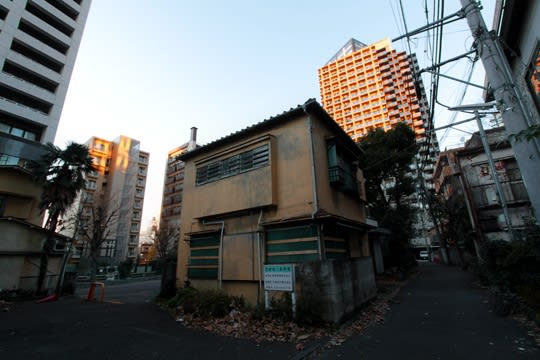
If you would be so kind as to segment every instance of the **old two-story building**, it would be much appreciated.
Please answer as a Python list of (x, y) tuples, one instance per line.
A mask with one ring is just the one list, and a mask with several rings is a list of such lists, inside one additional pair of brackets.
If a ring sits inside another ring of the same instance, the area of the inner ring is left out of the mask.
[[(34, 142), (18, 139), (8, 134), (0, 133), (0, 289), (9, 290), (34, 290), (36, 286), (43, 243), (49, 234), (42, 227), (43, 216), (40, 212), (39, 205), (42, 190), (41, 186), (34, 181), (28, 166), (29, 162), (38, 160), (45, 152), (44, 146)], [(60, 234), (56, 234), (56, 245), (49, 259), (48, 268), (44, 286), (48, 290), (54, 288), (60, 269), (66, 238)]]
[[(481, 233), (485, 240), (494, 240), (499, 239), (508, 240), (512, 238), (509, 232), (508, 225), (518, 233), (527, 226), (527, 220), (534, 218), (527, 190), (523, 181), (514, 153), (507, 140), (508, 135), (503, 126), (486, 131), (487, 140), (495, 166), (496, 174), (492, 174), (489, 167), (487, 155), (481, 143), (480, 135), (476, 132), (467, 142), (463, 150), (458, 153), (458, 161), (462, 176), (471, 216), (475, 229)], [(507, 220), (502, 207), (501, 195), (506, 203), (508, 217)], [(494, 179), (496, 175), (501, 187), (501, 194), (499, 194)]]
[[(487, 155), (479, 133), (474, 133), (462, 148), (441, 152), (435, 168), (434, 176), (435, 190), (447, 202), (454, 207), (464, 203), (467, 207), (475, 241), (475, 246), (478, 253), (483, 242), (491, 240), (511, 240), (512, 236), (507, 225), (510, 225), (516, 237), (527, 227), (529, 222), (534, 219), (527, 189), (523, 181), (514, 153), (507, 140), (508, 135), (504, 127), (498, 127), (486, 131), (486, 139), (494, 163), (496, 174), (491, 173)], [(501, 193), (499, 194), (494, 176), (496, 176), (500, 185)], [(506, 214), (502, 207), (506, 205)]]
[[(351, 139), (314, 99), (302, 105), (179, 156), (185, 164), (184, 193), (177, 272), (178, 286), (183, 286), (186, 280), (198, 288), (221, 288), (232, 294), (242, 295), (253, 304), (262, 300), (264, 288), (263, 264), (297, 264), (297, 282), (304, 284), (304, 290), (309, 287), (307, 277), (316, 278), (321, 288), (327, 280), (335, 302), (347, 303), (345, 312), (375, 294), (373, 259), (369, 256), (375, 252), (380, 266), (380, 247), (369, 243), (367, 232), (375, 226), (366, 224), (363, 178), (356, 161), (361, 151)], [(343, 309), (330, 317), (338, 319)]]

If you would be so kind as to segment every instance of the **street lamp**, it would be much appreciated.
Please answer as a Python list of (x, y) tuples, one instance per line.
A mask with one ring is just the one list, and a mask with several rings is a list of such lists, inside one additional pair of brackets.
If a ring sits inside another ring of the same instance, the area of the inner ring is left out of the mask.
[(503, 212), (504, 218), (511, 240), (515, 240), (515, 237), (508, 209), (506, 198), (499, 180), (497, 174), (491, 151), (479, 112), (481, 110), (487, 110), (491, 109), (495, 106), (495, 102), (491, 102), (487, 103), (463, 105), (448, 108), (448, 110), (455, 111), (473, 111), (478, 127), (481, 140), (488, 162), (488, 164), (499, 198)]

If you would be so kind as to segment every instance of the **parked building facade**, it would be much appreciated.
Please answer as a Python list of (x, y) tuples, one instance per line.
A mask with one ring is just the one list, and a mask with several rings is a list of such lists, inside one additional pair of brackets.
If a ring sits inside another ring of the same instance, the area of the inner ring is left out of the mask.
[[(45, 235), (41, 227), (43, 219), (38, 206), (42, 189), (33, 182), (27, 166), (29, 161), (38, 160), (45, 152), (43, 145), (54, 140), (67, 90), (90, 6), (92, 0), (70, 0), (56, 1), (34, 0), (1, 0), (0, 5), (0, 219), (0, 231), (3, 235), (0, 244), (0, 271), (1, 275), (0, 288), (34, 288), (38, 269), (31, 264), (39, 263), (39, 256)], [(59, 247), (51, 257), (45, 287), (49, 288), (54, 285), (63, 249)], [(59, 242), (64, 242), (63, 237), (58, 235)]]
[[(367, 235), (368, 230), (374, 228), (366, 223), (363, 178), (356, 161), (361, 151), (314, 99), (305, 104), (182, 155), (178, 158), (185, 163), (184, 187), (177, 274), (178, 286), (189, 280), (195, 287), (220, 287), (233, 294), (242, 295), (254, 304), (263, 299), (263, 264), (301, 264), (338, 260), (362, 259), (372, 254)], [(373, 265), (369, 259), (365, 276), (373, 276)]]

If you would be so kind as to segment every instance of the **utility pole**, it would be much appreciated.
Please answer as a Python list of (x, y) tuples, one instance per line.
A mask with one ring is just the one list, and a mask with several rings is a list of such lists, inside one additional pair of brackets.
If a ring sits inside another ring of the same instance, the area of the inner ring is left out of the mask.
[[(486, 73), (502, 116), (505, 127), (509, 134), (515, 134), (533, 125), (528, 109), (524, 105), (520, 91), (516, 85), (509, 65), (496, 34), (488, 31), (481, 15), (479, 2), (472, 0), (460, 0), (468, 23), (475, 41), (476, 48), (484, 66)], [(540, 215), (540, 153), (538, 140), (527, 141), (513, 141), (511, 145), (520, 169), (522, 177), (527, 189), (537, 222)]]
[(474, 111), (476, 119), (482, 144), (484, 148), (488, 162), (489, 170), (494, 183), (503, 212), (503, 214), (509, 235), (511, 240), (516, 240), (514, 233), (506, 199), (505, 195), (499, 180), (492, 154), (485, 130), (484, 130), (481, 118), (477, 110)]

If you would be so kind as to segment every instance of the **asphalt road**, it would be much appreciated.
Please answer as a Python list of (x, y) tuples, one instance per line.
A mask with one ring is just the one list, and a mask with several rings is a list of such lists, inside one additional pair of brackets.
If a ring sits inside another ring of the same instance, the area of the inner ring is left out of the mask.
[[(255, 359), (259, 360), (300, 359), (303, 354), (296, 351), (294, 343), (256, 343), (246, 340), (217, 336), (198, 330), (186, 329), (150, 301), (158, 291), (158, 281), (148, 281), (110, 284), (105, 289), (105, 303), (84, 301), (86, 291), (80, 287), (75, 297), (63, 298), (56, 302), (38, 304), (30, 302), (13, 304), (8, 311), (0, 312), (0, 359), (146, 359)], [(372, 327), (351, 338), (341, 346), (309, 354), (310, 359), (485, 359), (540, 359), (540, 352), (524, 328), (512, 320), (498, 317), (489, 310), (488, 292), (473, 286), (471, 277), (459, 269), (430, 264), (421, 264), (419, 276), (403, 288), (385, 319), (384, 325)]]
[(402, 289), (386, 317), (383, 325), (369, 328), (361, 334), (353, 337), (341, 346), (333, 348), (320, 355), (319, 359), (374, 359), (378, 360), (411, 359), (488, 359), (492, 360), (527, 359), (540, 359), (540, 352), (531, 337), (527, 336), (527, 330), (511, 319), (496, 316), (490, 309), (491, 298), (486, 290), (478, 288), (471, 275), (457, 268), (423, 262), (420, 266), (420, 274)]
[(79, 287), (77, 295), (54, 302), (38, 304), (30, 302), (13, 304), (9, 312), (0, 312), (0, 359), (12, 360), (23, 359), (78, 359), (100, 360), (109, 359), (245, 359), (272, 360), (289, 358), (291, 354), (295, 354), (294, 344), (278, 343), (263, 343), (259, 344), (245, 340), (216, 336), (202, 331), (187, 329), (175, 322), (171, 316), (156, 307), (151, 301), (157, 292), (159, 286), (157, 281), (141, 281), (143, 282), (118, 283), (105, 287), (105, 303), (89, 302), (83, 299), (86, 295), (85, 290)]
[[(128, 304), (145, 303), (150, 302), (159, 294), (160, 280), (150, 280), (130, 281), (117, 280), (105, 282), (105, 301), (119, 302)], [(77, 284), (75, 295), (86, 300), (90, 283), (88, 282), (82, 282)], [(100, 289), (96, 289), (95, 294), (96, 296), (100, 295)]]

